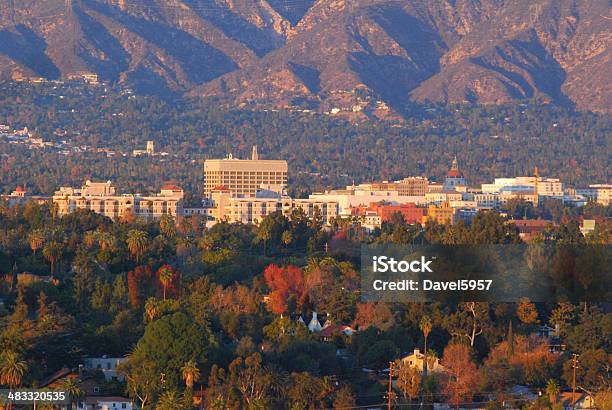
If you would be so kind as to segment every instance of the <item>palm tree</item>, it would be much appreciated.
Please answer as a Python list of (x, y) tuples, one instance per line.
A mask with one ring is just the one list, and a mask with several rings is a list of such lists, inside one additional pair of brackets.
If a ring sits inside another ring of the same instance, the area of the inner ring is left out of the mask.
[(84, 393), (80, 387), (79, 382), (76, 378), (66, 377), (60, 381), (60, 386), (61, 390), (67, 392), (70, 399), (70, 409), (74, 408), (74, 404), (78, 404), (84, 395)]
[(182, 376), (185, 383), (188, 388), (191, 389), (193, 388), (194, 381), (198, 380), (200, 376), (200, 372), (195, 361), (190, 359), (181, 369)]
[(62, 252), (62, 248), (61, 244), (55, 241), (51, 241), (43, 247), (43, 255), (51, 265), (51, 274), (53, 275), (55, 271), (55, 265), (58, 261), (61, 256)]
[(135, 259), (139, 262), (147, 247), (148, 236), (146, 232), (139, 230), (130, 230), (127, 237), (126, 241), (129, 251)]
[[(430, 318), (426, 315), (425, 315), (421, 318), (420, 323), (420, 328), (423, 333), (424, 337), (424, 353), (425, 359), (427, 356), (427, 339), (432, 329), (432, 323)], [(424, 360), (424, 373), (427, 374), (427, 360)]]
[[(12, 389), (20, 385), (23, 377), (26, 372), (28, 367), (26, 362), (21, 360), (18, 354), (12, 351), (8, 350), (0, 354), (0, 384), (7, 385)], [(9, 402), (9, 410), (13, 407)]]
[(173, 219), (170, 215), (165, 214), (160, 218), (159, 227), (160, 225), (160, 230), (163, 234), (165, 236), (171, 238), (175, 236), (176, 232), (175, 224)]
[(145, 303), (145, 312), (149, 321), (153, 321), (157, 315), (159, 309), (159, 305), (156, 298), (150, 297)]
[(166, 265), (164, 265), (158, 270), (159, 279), (163, 287), (163, 300), (166, 300), (166, 290), (167, 288), (170, 284), (171, 283), (174, 276), (174, 272), (170, 266)]
[(86, 231), (83, 236), (83, 240), (87, 248), (92, 248), (96, 242), (97, 238), (96, 232), (92, 231)]
[(115, 245), (115, 239), (113, 235), (109, 232), (101, 231), (96, 231), (96, 234), (97, 240), (102, 250), (110, 250), (114, 249)]
[(546, 386), (546, 394), (547, 394), (552, 406), (556, 401), (556, 399), (559, 393), (560, 393), (560, 389), (558, 385), (554, 379), (549, 379)]
[(287, 230), (282, 233), (281, 239), (283, 243), (285, 246), (289, 246), (293, 240), (293, 237), (291, 232)]
[(157, 410), (179, 410), (184, 409), (184, 402), (183, 398), (177, 391), (171, 390), (172, 391), (167, 391), (162, 394), (155, 408)]
[(42, 231), (38, 230), (33, 230), (28, 236), (28, 242), (34, 254), (36, 254), (36, 251), (41, 248), (44, 244), (45, 237)]

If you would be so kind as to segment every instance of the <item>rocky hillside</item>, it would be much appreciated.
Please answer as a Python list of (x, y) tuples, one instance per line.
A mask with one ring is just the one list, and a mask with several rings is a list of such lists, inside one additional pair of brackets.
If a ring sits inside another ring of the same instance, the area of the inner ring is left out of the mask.
[(605, 112), (612, 112), (612, 11), (607, 0), (179, 0), (0, 0), (0, 77), (4, 79), (24, 77), (60, 78), (82, 73), (97, 73), (102, 80), (123, 82), (145, 92), (183, 91), (192, 95), (226, 95), (243, 104), (259, 107), (302, 107), (359, 116), (365, 114), (383, 117), (408, 111), (411, 100), (496, 103), (532, 98), (577, 108)]

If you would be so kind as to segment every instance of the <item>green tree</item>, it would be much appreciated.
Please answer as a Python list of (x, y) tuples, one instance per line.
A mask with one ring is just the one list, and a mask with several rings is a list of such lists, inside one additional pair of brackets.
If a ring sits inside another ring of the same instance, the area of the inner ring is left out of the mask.
[(124, 376), (126, 380), (126, 389), (131, 398), (136, 401), (140, 402), (141, 409), (147, 408), (155, 394), (161, 390), (160, 381), (160, 375), (158, 367), (154, 361), (142, 356), (132, 353), (127, 356), (126, 360), (118, 366), (118, 372)]
[(176, 234), (176, 226), (175, 222), (172, 217), (172, 216), (166, 214), (161, 217), (159, 222), (160, 230), (162, 234), (169, 238), (173, 238)]
[(80, 386), (80, 382), (77, 378), (71, 377), (66, 377), (60, 381), (60, 389), (68, 393), (70, 404), (71, 409), (77, 406), (80, 402), (84, 396), (84, 393)]
[(40, 230), (34, 230), (28, 234), (28, 242), (34, 254), (36, 254), (37, 250), (43, 247), (44, 243), (45, 237), (44, 233)]
[(554, 379), (550, 379), (547, 381), (546, 388), (546, 393), (552, 405), (553, 404), (557, 401), (556, 400), (557, 396), (559, 395), (560, 391), (559, 385), (557, 383)]
[(185, 399), (178, 391), (174, 390), (170, 390), (164, 392), (160, 397), (155, 407), (155, 410), (181, 410), (186, 409), (185, 403)]
[(16, 352), (7, 350), (0, 355), (0, 384), (6, 385), (11, 389), (17, 387), (21, 384), (23, 377), (27, 371), (28, 367), (26, 362), (22, 360)]
[(197, 366), (196, 362), (194, 360), (190, 360), (184, 364), (181, 370), (182, 377), (186, 385), (189, 389), (193, 388), (194, 382), (198, 380), (200, 376), (200, 371)]
[(236, 358), (229, 366), (229, 379), (233, 386), (239, 391), (246, 408), (259, 409), (266, 408), (269, 401), (268, 392), (271, 386), (272, 380), (271, 374), (262, 365), (262, 359), (260, 354), (256, 352), (244, 359), (240, 357)]
[(50, 264), (51, 275), (55, 273), (57, 263), (61, 257), (63, 252), (62, 245), (55, 241), (51, 241), (44, 246), (43, 251), (43, 256)]
[(126, 242), (129, 251), (136, 260), (138, 263), (147, 249), (148, 241), (148, 235), (146, 232), (139, 230), (130, 230), (127, 237)]
[(209, 363), (210, 357), (216, 347), (217, 343), (209, 329), (198, 324), (183, 312), (177, 312), (165, 315), (149, 323), (146, 328), (143, 336), (138, 342), (130, 359), (136, 363), (153, 363), (155, 371), (158, 375), (164, 373), (167, 388), (178, 388), (181, 377), (181, 369), (187, 361), (193, 360), (205, 365)]
[(291, 244), (293, 240), (293, 236), (291, 232), (292, 231), (287, 230), (282, 233), (281, 242), (287, 247)]
[(163, 265), (158, 271), (159, 279), (163, 287), (163, 300), (166, 300), (166, 291), (168, 287), (171, 283), (174, 277), (175, 273), (171, 266), (167, 265)]

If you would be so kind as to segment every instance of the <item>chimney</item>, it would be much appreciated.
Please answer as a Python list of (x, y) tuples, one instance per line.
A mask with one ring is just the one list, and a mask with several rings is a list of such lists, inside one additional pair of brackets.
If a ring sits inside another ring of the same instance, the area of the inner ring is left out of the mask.
[(420, 354), (420, 350), (419, 348), (415, 348), (414, 351), (414, 355), (418, 356)]
[(257, 145), (254, 145), (252, 149), (252, 160), (256, 160), (260, 159), (258, 157)]

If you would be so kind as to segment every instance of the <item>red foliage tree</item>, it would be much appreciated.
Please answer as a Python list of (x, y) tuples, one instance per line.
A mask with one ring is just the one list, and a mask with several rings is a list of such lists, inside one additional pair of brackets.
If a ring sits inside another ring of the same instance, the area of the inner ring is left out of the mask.
[(135, 309), (141, 306), (147, 296), (151, 295), (155, 289), (154, 276), (150, 266), (138, 266), (132, 271), (128, 271), (128, 287), (130, 302), (131, 306)]
[(264, 271), (264, 278), (267, 285), (271, 290), (269, 297), (269, 306), (272, 312), (279, 314), (286, 313), (289, 307), (288, 304), (290, 298), (294, 298), (298, 308), (303, 307), (307, 300), (308, 296), (308, 290), (306, 285), (303, 271), (298, 267), (291, 265), (284, 267), (280, 267), (271, 263)]
[(395, 323), (395, 318), (387, 303), (364, 302), (364, 303), (357, 303), (357, 311), (355, 319), (355, 325), (360, 329), (366, 329), (370, 326), (375, 326), (382, 330), (389, 330)]

